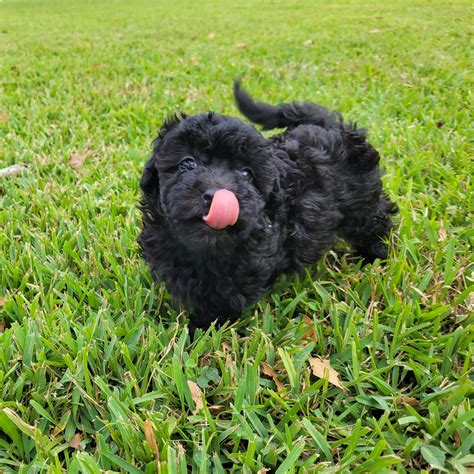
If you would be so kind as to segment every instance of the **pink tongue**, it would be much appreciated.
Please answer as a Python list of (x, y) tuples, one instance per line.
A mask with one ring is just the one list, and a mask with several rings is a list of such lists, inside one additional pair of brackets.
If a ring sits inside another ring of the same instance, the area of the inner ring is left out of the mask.
[(237, 221), (239, 214), (239, 203), (234, 193), (225, 189), (221, 189), (216, 191), (213, 197), (209, 212), (203, 219), (209, 227), (219, 230), (235, 224)]

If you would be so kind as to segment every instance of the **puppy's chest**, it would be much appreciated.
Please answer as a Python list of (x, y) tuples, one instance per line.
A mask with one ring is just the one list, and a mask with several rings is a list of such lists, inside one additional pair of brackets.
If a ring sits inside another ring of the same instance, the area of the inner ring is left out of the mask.
[(249, 255), (238, 255), (232, 260), (221, 259), (213, 257), (205, 260), (195, 266), (193, 272), (196, 278), (204, 285), (211, 288), (220, 287), (242, 287), (251, 278), (264, 278), (264, 272), (262, 270)]
[(194, 262), (185, 269), (179, 277), (186, 280), (198, 291), (204, 296), (211, 297), (218, 295), (224, 298), (239, 293), (246, 295), (250, 298), (257, 288), (264, 287), (271, 278), (275, 269), (275, 255), (269, 255), (242, 251), (241, 253), (237, 252), (232, 258), (215, 256), (200, 259)]
[(261, 297), (262, 293), (270, 287), (276, 275), (281, 269), (285, 254), (283, 250), (283, 236), (279, 224), (268, 223), (268, 228), (251, 236), (238, 247), (207, 255), (193, 255), (189, 253), (173, 252), (167, 256), (172, 260), (166, 266), (168, 270), (161, 275), (171, 292), (180, 299), (188, 302), (191, 306), (197, 301), (205, 301), (212, 307), (219, 308), (228, 306), (237, 310), (241, 306), (252, 304)]

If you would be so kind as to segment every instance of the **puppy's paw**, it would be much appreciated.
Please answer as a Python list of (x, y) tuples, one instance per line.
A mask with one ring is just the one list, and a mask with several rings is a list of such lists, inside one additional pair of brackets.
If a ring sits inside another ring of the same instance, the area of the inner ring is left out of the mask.
[(367, 245), (357, 247), (356, 252), (357, 250), (358, 255), (362, 257), (364, 261), (364, 264), (373, 263), (377, 258), (381, 260), (386, 260), (388, 255), (388, 245), (381, 240), (375, 240), (377, 241), (368, 242)]

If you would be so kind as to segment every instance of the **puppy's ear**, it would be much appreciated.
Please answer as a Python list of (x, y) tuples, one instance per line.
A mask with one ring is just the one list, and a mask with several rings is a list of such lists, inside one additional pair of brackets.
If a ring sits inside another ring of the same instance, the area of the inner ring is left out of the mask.
[(284, 189), (281, 185), (279, 179), (275, 179), (273, 183), (273, 187), (267, 198), (267, 211), (273, 220), (275, 218), (276, 214), (282, 210), (283, 206), (285, 206), (286, 197)]
[(142, 176), (140, 180), (140, 187), (144, 194), (152, 194), (156, 190), (157, 192), (159, 185), (158, 172), (155, 166), (155, 158), (154, 153), (146, 164), (144, 168)]
[[(154, 140), (152, 146), (152, 155), (146, 164), (140, 181), (140, 187), (145, 194), (152, 194), (158, 191), (159, 187), (159, 179), (156, 164), (159, 159), (159, 155), (161, 144), (166, 134), (178, 124), (183, 119), (187, 117), (183, 114), (178, 114), (167, 120), (162, 126), (157, 136)], [(156, 193), (157, 197), (160, 193)]]
[(142, 191), (142, 194), (139, 207), (142, 212), (144, 222), (148, 221), (152, 222), (159, 218), (162, 213), (161, 210), (161, 204), (159, 188), (159, 180), (158, 171), (155, 165), (156, 160), (154, 155), (152, 155), (145, 165), (140, 181), (140, 187)]
[(167, 134), (169, 132), (178, 125), (181, 121), (187, 117), (184, 113), (178, 113), (173, 116), (165, 121), (160, 130), (157, 137), (153, 140), (153, 155), (156, 156), (158, 155), (160, 145)]

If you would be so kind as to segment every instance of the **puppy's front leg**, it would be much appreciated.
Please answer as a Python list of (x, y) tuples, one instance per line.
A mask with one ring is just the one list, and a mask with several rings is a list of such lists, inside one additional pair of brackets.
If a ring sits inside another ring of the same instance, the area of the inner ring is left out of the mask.
[(235, 319), (235, 317), (231, 317), (222, 315), (219, 316), (214, 313), (205, 313), (201, 311), (196, 312), (194, 311), (190, 314), (189, 319), (188, 328), (191, 339), (193, 339), (195, 331), (198, 329), (205, 331), (208, 329), (211, 324), (215, 322), (217, 328), (223, 324), (230, 319)]
[(214, 317), (212, 320), (212, 316), (207, 316), (201, 312), (192, 312), (189, 317), (189, 322), (188, 327), (191, 338), (193, 338), (195, 332), (198, 328), (204, 331), (207, 329), (216, 318)]

